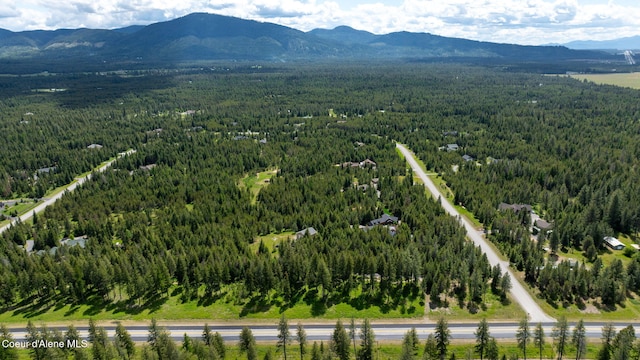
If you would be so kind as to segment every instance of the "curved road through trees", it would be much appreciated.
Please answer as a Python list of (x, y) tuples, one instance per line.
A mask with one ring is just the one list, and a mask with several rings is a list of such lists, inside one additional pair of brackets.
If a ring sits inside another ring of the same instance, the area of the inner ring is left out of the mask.
[[(66, 189), (57, 193), (50, 197), (45, 199), (31, 210), (19, 216), (11, 221), (10, 223), (0, 227), (0, 234), (7, 230), (12, 226), (19, 221), (23, 222), (31, 218), (34, 213), (39, 213), (62, 197), (65, 193), (73, 191), (79, 186), (92, 177), (92, 172), (83, 177), (77, 178), (72, 183), (68, 185)], [(97, 172), (102, 172), (111, 166), (118, 158), (135, 153), (135, 150), (129, 150), (119, 154), (116, 158), (109, 161), (93, 170)]]
[(546, 314), (518, 280), (510, 270), (508, 262), (502, 260), (479, 231), (475, 228), (471, 222), (464, 217), (455, 209), (453, 205), (446, 201), (434, 183), (420, 166), (413, 155), (404, 145), (397, 143), (396, 146), (401, 152), (415, 173), (421, 180), (435, 198), (442, 198), (441, 204), (447, 213), (457, 218), (460, 223), (466, 230), (468, 238), (485, 253), (489, 261), (492, 266), (499, 265), (503, 273), (508, 273), (513, 281), (512, 284), (511, 295), (529, 315), (529, 320), (533, 323), (541, 322), (546, 323), (555, 321), (556, 320)]

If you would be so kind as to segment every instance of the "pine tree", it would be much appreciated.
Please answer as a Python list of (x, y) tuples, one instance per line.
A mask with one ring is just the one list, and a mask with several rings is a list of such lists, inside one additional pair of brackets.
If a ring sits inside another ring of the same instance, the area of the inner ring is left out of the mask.
[(238, 346), (241, 352), (247, 353), (247, 360), (257, 360), (256, 346), (255, 339), (252, 333), (251, 329), (245, 326), (241, 331), (240, 336), (239, 344)]
[(349, 328), (349, 336), (352, 342), (353, 346), (354, 357), (355, 356), (357, 356), (356, 341), (356, 328), (355, 319), (352, 317), (350, 321)]
[(414, 359), (417, 354), (419, 342), (415, 327), (409, 330), (408, 330), (403, 339), (401, 357), (402, 360), (410, 360)]
[(616, 336), (616, 332), (614, 327), (612, 323), (608, 323), (603, 326), (602, 331), (602, 346), (597, 355), (597, 360), (611, 360), (612, 346), (613, 342)]
[(531, 337), (528, 320), (529, 319), (525, 318), (520, 321), (519, 327), (516, 333), (516, 337), (518, 346), (523, 352), (524, 360), (526, 360), (526, 353), (527, 345), (530, 341), (530, 337)]
[(299, 322), (297, 326), (296, 337), (299, 345), (300, 355), (301, 360), (303, 360), (304, 356), (306, 353), (306, 347), (307, 341), (306, 332), (303, 327)]
[(312, 348), (311, 355), (311, 360), (321, 360), (322, 356), (321, 355), (320, 349), (317, 342), (314, 341)]
[(263, 359), (266, 360), (273, 360), (273, 356), (271, 350), (272, 349), (268, 349)]
[(213, 335), (207, 323), (205, 323), (204, 326), (202, 336), (202, 341), (203, 341), (205, 345), (210, 346), (212, 345)]
[(414, 355), (417, 355), (419, 348), (419, 339), (417, 331), (415, 327), (413, 327), (408, 331), (407, 335), (410, 340), (410, 342)]
[(562, 360), (567, 343), (568, 339), (568, 324), (566, 319), (564, 316), (559, 319), (554, 327), (552, 332), (552, 336), (556, 345), (559, 360)]
[[(37, 341), (41, 339), (40, 333), (34, 324), (29, 320), (27, 324), (26, 331), (27, 331), (26, 338), (27, 342), (32, 342)], [(38, 360), (44, 360), (45, 353), (44, 352), (45, 349), (41, 347), (31, 347), (30, 352), (33, 359)]]
[(511, 282), (511, 278), (508, 272), (506, 272), (503, 276), (501, 282), (502, 293), (503, 299), (507, 299), (507, 295), (511, 290), (512, 285)]
[(487, 352), (487, 348), (490, 338), (488, 323), (485, 317), (480, 322), (477, 329), (475, 333), (476, 341), (475, 350), (478, 354), (481, 360), (483, 360), (484, 356)]
[(538, 347), (539, 354), (540, 358), (540, 360), (542, 360), (542, 356), (543, 350), (545, 343), (545, 335), (544, 330), (541, 323), (539, 322), (534, 329), (533, 338), (534, 345)]
[[(122, 323), (118, 323), (116, 327), (114, 340), (116, 348), (121, 356), (122, 358), (131, 359), (135, 352), (135, 345), (130, 335)], [(126, 357), (123, 356), (126, 355)]]
[(171, 360), (179, 358), (179, 351), (175, 343), (166, 329), (158, 325), (156, 320), (152, 319), (148, 332), (148, 343), (151, 349), (159, 359), (164, 359)]
[(618, 192), (614, 192), (607, 207), (606, 220), (613, 230), (621, 231), (621, 213), (622, 215), (621, 205), (619, 197)]
[(373, 360), (374, 347), (375, 337), (373, 330), (370, 323), (368, 319), (364, 319), (364, 321), (360, 330), (360, 337), (361, 341), (360, 348), (357, 358), (361, 360)]
[(350, 341), (349, 340), (348, 335), (341, 321), (338, 320), (335, 327), (334, 331), (332, 335), (332, 341), (331, 343), (333, 351), (340, 360), (348, 360), (349, 358)]
[[(0, 346), (0, 360), (18, 360), (19, 356), (16, 348), (12, 347), (4, 346)], [(4, 341), (11, 342), (14, 340), (8, 328), (4, 324), (0, 326), (0, 343), (1, 345)]]
[(499, 351), (498, 347), (497, 342), (495, 338), (491, 337), (488, 343), (486, 352), (487, 358), (487, 360), (498, 360), (499, 355)]
[(450, 339), (450, 332), (447, 322), (444, 318), (440, 318), (437, 323), (435, 329), (434, 333), (435, 333), (434, 337), (436, 342), (436, 346), (438, 351), (438, 354), (441, 360), (444, 360), (446, 356)]
[(219, 332), (215, 332), (214, 336), (213, 337), (213, 347), (218, 355), (220, 359), (225, 359), (226, 353), (226, 348), (225, 343), (223, 338)]
[(572, 339), (572, 343), (576, 349), (576, 360), (580, 359), (584, 354), (586, 350), (586, 332), (583, 320), (581, 318), (574, 328), (573, 333)]
[(288, 323), (284, 315), (282, 315), (277, 327), (278, 329), (278, 338), (277, 347), (278, 349), (283, 348), (284, 358), (286, 360), (287, 358), (286, 346), (291, 342), (291, 332), (290, 334)]
[(108, 359), (108, 337), (106, 332), (104, 328), (98, 327), (93, 319), (90, 319), (89, 324), (89, 340), (92, 344), (91, 351), (93, 358), (97, 360)]
[(626, 360), (630, 358), (631, 353), (634, 341), (636, 339), (634, 327), (632, 325), (628, 325), (628, 326), (619, 331), (615, 338), (613, 342), (613, 360)]
[(424, 360), (437, 360), (439, 357), (437, 345), (435, 338), (433, 334), (429, 334), (425, 343), (425, 347), (423, 357)]
[[(70, 325), (67, 330), (64, 337), (65, 344), (70, 343), (80, 344), (81, 339), (79, 334), (76, 328), (72, 325)], [(75, 354), (80, 349), (79, 345), (78, 347), (71, 349), (67, 349), (70, 353), (72, 350)]]
[(193, 350), (193, 343), (192, 339), (188, 336), (186, 332), (183, 335), (182, 349), (185, 351), (190, 352), (194, 351)]

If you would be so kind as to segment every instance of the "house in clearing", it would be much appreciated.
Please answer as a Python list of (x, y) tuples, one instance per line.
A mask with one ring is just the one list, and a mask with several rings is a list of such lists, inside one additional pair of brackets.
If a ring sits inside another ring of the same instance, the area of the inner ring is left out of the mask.
[(621, 250), (625, 248), (626, 246), (616, 238), (614, 237), (608, 236), (603, 239), (605, 244), (609, 247), (614, 250)]
[(397, 217), (386, 214), (383, 214), (380, 218), (374, 219), (368, 222), (366, 226), (387, 225), (397, 224), (399, 219)]
[(297, 240), (305, 236), (306, 235), (313, 236), (317, 234), (318, 232), (313, 227), (309, 227), (295, 233), (295, 239)]
[(532, 206), (527, 204), (514, 204), (500, 203), (498, 207), (499, 210), (502, 211), (509, 210), (513, 211), (517, 214), (521, 211), (527, 211), (529, 214), (532, 210)]
[(361, 168), (370, 166), (368, 167), (376, 168), (377, 164), (373, 160), (366, 158), (368, 159), (366, 159), (359, 163), (359, 165)]
[(459, 149), (459, 145), (455, 143), (453, 144), (447, 144), (446, 147), (446, 151), (450, 152), (451, 151), (458, 151)]
[(72, 239), (68, 238), (64, 238), (60, 243), (65, 246), (71, 247), (78, 246), (82, 248), (86, 247), (87, 238), (86, 234), (85, 236), (76, 237)]
[(474, 158), (471, 156), (466, 154), (462, 156), (462, 159), (467, 162), (474, 161)]
[(45, 167), (37, 169), (36, 172), (38, 174), (46, 174), (54, 172), (57, 170), (57, 166), (52, 166), (50, 167)]
[(536, 219), (533, 226), (535, 230), (539, 232), (543, 232), (548, 233), (553, 229), (553, 223), (548, 222), (542, 219)]

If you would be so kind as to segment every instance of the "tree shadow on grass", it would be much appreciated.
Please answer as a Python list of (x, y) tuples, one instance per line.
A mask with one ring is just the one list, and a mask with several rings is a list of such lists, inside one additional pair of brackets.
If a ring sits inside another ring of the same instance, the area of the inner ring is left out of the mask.
[(323, 301), (319, 299), (311, 304), (311, 312), (312, 316), (320, 316), (325, 314), (328, 308), (326, 303)]
[(348, 303), (354, 308), (359, 311), (370, 308), (372, 305), (372, 300), (369, 295), (365, 293), (362, 293), (358, 296), (350, 299)]
[[(121, 313), (132, 315), (136, 315), (148, 310), (150, 315), (156, 312), (168, 301), (169, 297), (158, 294), (154, 294), (145, 299), (143, 303), (138, 303), (132, 300), (126, 300), (116, 301), (106, 300), (99, 296), (92, 296), (86, 303), (89, 307), (81, 313), (83, 316), (92, 317), (104, 312), (109, 312), (114, 314)], [(80, 309), (76, 309), (75, 313)]]
[(286, 298), (282, 301), (278, 301), (277, 303), (279, 304), (280, 308), (280, 313), (284, 313), (287, 310), (294, 307), (303, 297), (306, 293), (306, 291), (302, 289), (300, 289), (291, 294), (287, 300)]
[(197, 306), (201, 307), (205, 307), (209, 306), (213, 304), (224, 297), (224, 293), (222, 292), (218, 292), (208, 296), (200, 297), (197, 302)]
[(595, 300), (594, 305), (599, 311), (606, 312), (615, 312), (617, 309), (618, 311), (618, 306), (614, 305), (606, 304), (604, 304), (598, 301), (596, 301)]
[(268, 311), (272, 305), (266, 297), (262, 295), (256, 295), (251, 298), (243, 307), (240, 313), (240, 317), (244, 317), (250, 314), (255, 313), (259, 313)]
[(14, 311), (14, 315), (21, 315), (26, 318), (36, 317), (45, 313), (56, 307), (56, 304), (60, 301), (58, 300), (57, 302), (55, 297), (50, 297), (43, 299), (39, 299), (35, 297), (31, 297), (31, 298), (23, 300), (19, 304), (12, 308)]

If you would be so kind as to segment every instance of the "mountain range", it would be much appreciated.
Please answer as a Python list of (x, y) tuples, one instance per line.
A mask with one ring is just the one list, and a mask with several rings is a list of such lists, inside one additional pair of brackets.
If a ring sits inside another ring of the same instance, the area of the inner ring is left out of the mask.
[(380, 35), (341, 26), (331, 30), (318, 29), (306, 32), (275, 24), (205, 13), (194, 13), (174, 20), (112, 30), (90, 29), (71, 29), (12, 32), (0, 28), (0, 62), (16, 65), (24, 61), (43, 61), (50, 64), (74, 62), (94, 65), (151, 62), (172, 62), (206, 60), (259, 61), (312, 61), (334, 59), (360, 60), (383, 59), (401, 59), (413, 61), (455, 61), (475, 59), (497, 62), (531, 62), (578, 61), (582, 62), (621, 61), (625, 59), (607, 52), (590, 50), (575, 50), (562, 46), (528, 46), (493, 43), (446, 37), (425, 33), (398, 32)]
[(616, 39), (601, 41), (575, 41), (564, 44), (564, 46), (574, 49), (588, 50), (599, 49), (624, 50), (640, 50), (640, 36), (634, 36), (632, 37), (628, 37)]

